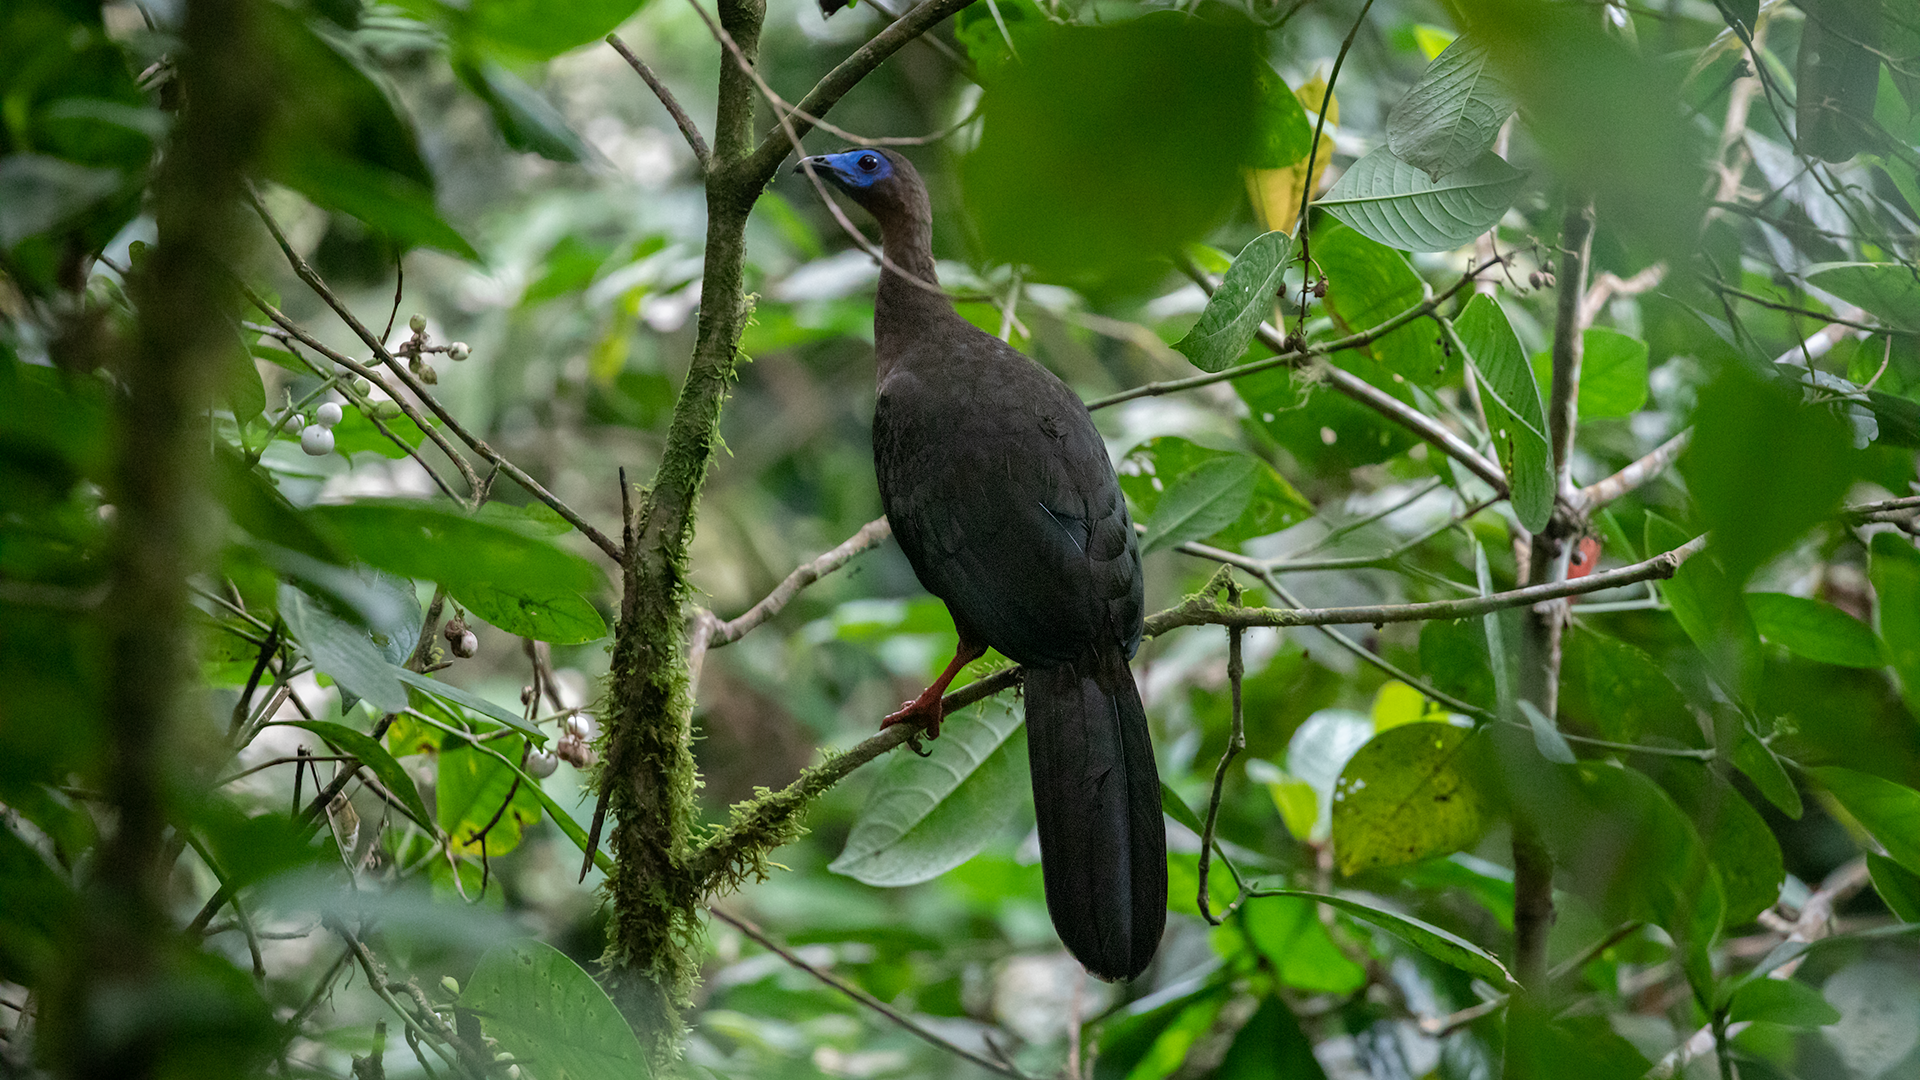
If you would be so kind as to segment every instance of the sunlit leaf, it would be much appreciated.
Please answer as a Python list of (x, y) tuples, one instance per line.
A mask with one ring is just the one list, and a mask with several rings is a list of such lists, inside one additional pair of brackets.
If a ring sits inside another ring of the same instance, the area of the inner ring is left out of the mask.
[(1474, 843), (1486, 827), (1490, 809), (1470, 775), (1469, 759), (1475, 745), (1472, 730), (1442, 723), (1419, 722), (1395, 726), (1375, 736), (1350, 759), (1342, 770), (1332, 805), (1332, 836), (1337, 866), (1343, 874), (1352, 875), (1368, 868), (1400, 865), (1464, 849)]
[(1486, 47), (1470, 34), (1457, 38), (1431, 63), (1419, 81), (1393, 109), (1387, 121), (1388, 146), (1398, 158), (1425, 171), (1436, 180), (1475, 161), (1493, 145), (1501, 127), (1514, 108), (1513, 98), (1492, 68)]
[(1281, 983), (1308, 993), (1348, 994), (1366, 984), (1366, 969), (1342, 952), (1332, 940), (1311, 901), (1296, 897), (1271, 896), (1243, 905), (1238, 918), (1252, 945), (1272, 966)]
[(541, 804), (530, 783), (505, 762), (519, 760), (525, 745), (524, 740), (512, 736), (489, 743), (506, 760), (481, 752), (475, 743), (456, 737), (444, 739), (438, 758), (436, 797), (438, 823), (454, 853), (477, 858), (484, 852), (489, 857), (505, 854), (517, 847), (525, 829), (539, 819)]
[(1490, 151), (1437, 179), (1395, 156), (1388, 147), (1379, 147), (1354, 163), (1318, 204), (1359, 232), (1393, 248), (1414, 252), (1450, 251), (1472, 241), (1498, 222), (1515, 200), (1527, 176)]

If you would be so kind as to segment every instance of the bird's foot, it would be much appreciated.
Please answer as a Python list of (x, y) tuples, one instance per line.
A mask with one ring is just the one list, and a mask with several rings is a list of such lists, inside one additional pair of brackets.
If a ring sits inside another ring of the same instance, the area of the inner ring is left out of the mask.
[(905, 702), (902, 708), (884, 718), (881, 726), (883, 730), (896, 724), (908, 724), (920, 728), (908, 740), (908, 745), (916, 754), (927, 756), (928, 752), (921, 745), (920, 740), (923, 735), (930, 740), (938, 737), (943, 716), (941, 696), (931, 686), (928, 691), (912, 701)]

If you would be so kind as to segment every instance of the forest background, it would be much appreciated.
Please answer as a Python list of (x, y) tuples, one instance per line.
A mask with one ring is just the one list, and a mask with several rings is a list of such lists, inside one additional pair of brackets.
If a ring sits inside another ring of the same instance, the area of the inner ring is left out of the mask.
[[(811, 2), (200, 0), (142, 4), (3, 0), (0, 31), (0, 1071), (21, 1076), (1424, 1077), (1900, 1077), (1920, 1072), (1920, 495), (1920, 17), (1906, 0), (1588, 2), (868, 0), (825, 17)], [(799, 140), (812, 152), (886, 142), (912, 157), (933, 187), (941, 280), (967, 317), (1037, 358), (1087, 397), (1145, 534), (1150, 636), (1136, 662), (1167, 790), (1171, 927), (1152, 968), (1129, 986), (1093, 983), (1057, 945), (1042, 901), (1013, 669), (983, 660), (924, 759), (876, 723), (941, 667), (955, 634), (885, 534), (871, 472), (873, 258), (852, 217), (790, 165)]]

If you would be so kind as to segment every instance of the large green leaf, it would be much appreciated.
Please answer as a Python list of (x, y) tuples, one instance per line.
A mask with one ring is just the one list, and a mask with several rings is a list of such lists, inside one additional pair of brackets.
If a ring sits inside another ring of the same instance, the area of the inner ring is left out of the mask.
[(1920, 331), (1920, 281), (1916, 281), (1912, 269), (1900, 263), (1828, 263), (1809, 268), (1804, 277), (1808, 283), (1864, 310), (1894, 326)]
[(1881, 845), (1889, 856), (1911, 871), (1920, 873), (1920, 791), (1868, 774), (1836, 766), (1827, 766), (1809, 770), (1840, 803)]
[(609, 996), (588, 973), (563, 953), (539, 941), (531, 939), (497, 945), (482, 956), (461, 992), (459, 1007), (479, 1015), (483, 1032), (544, 1080), (630, 1080), (652, 1076), (649, 1057)]
[(1387, 123), (1388, 146), (1396, 157), (1427, 172), (1433, 180), (1439, 179), (1480, 159), (1495, 141), (1502, 125), (1514, 109), (1513, 97), (1491, 65), (1488, 49), (1469, 32), (1456, 39), (1430, 64), (1420, 80), (1390, 112)]
[(483, 59), (455, 59), (454, 70), (466, 86), (486, 104), (503, 138), (512, 149), (537, 153), (551, 160), (562, 162), (580, 162), (592, 156), (592, 152), (555, 107), (517, 75), (498, 63)]
[(1705, 746), (1704, 736), (1681, 691), (1650, 655), (1630, 643), (1579, 624), (1569, 628), (1564, 639), (1565, 670), (1560, 711), (1563, 719), (1589, 724), (1606, 739), (1630, 743), (1640, 742), (1650, 735), (1692, 746)]
[(1277, 1076), (1291, 1080), (1326, 1080), (1326, 1073), (1313, 1054), (1313, 1046), (1285, 1001), (1276, 993), (1263, 998), (1254, 1013), (1236, 1034), (1217, 1070), (1212, 1074), (1213, 1080), (1271, 1080)]
[(303, 728), (319, 736), (340, 751), (353, 755), (376, 776), (384, 787), (401, 802), (407, 814), (430, 833), (433, 829), (434, 816), (429, 813), (412, 777), (381, 744), (367, 735), (337, 723), (322, 721), (292, 721), (287, 726)]
[(1456, 322), (1459, 335), (1481, 378), (1483, 399), (1497, 454), (1511, 484), (1513, 508), (1523, 527), (1534, 533), (1542, 530), (1551, 516), (1554, 503), (1554, 468), (1543, 408), (1531, 368), (1527, 365), (1518, 339), (1498, 301), (1487, 295), (1476, 295)]
[(1465, 849), (1477, 840), (1488, 824), (1490, 808), (1470, 776), (1469, 760), (1476, 745), (1472, 730), (1444, 723), (1414, 722), (1379, 732), (1348, 761), (1336, 786), (1332, 809), (1332, 836), (1337, 868), (1347, 876), (1376, 867), (1400, 865)]
[(1846, 667), (1869, 668), (1882, 666), (1886, 661), (1878, 639), (1870, 627), (1835, 607), (1812, 599), (1772, 592), (1752, 592), (1745, 595), (1746, 605), (1760, 636), (1808, 659)]
[(407, 708), (407, 694), (389, 661), (370, 640), (366, 632), (340, 619), (292, 585), (282, 584), (278, 593), (278, 609), (293, 637), (305, 648), (317, 669), (333, 678), (343, 690), (367, 701), (382, 712), (393, 713)]
[(1920, 922), (1920, 876), (1894, 860), (1870, 851), (1866, 856), (1870, 876), (1875, 888), (1889, 908), (1898, 918), (1908, 923)]
[(479, 857), (483, 850), (489, 857), (505, 854), (517, 846), (525, 829), (540, 819), (541, 802), (530, 783), (509, 762), (518, 762), (526, 744), (522, 738), (511, 736), (497, 741), (498, 757), (481, 752), (476, 744), (453, 736), (443, 741), (438, 763), (436, 797), (437, 820), (455, 854)]
[(463, 29), (490, 51), (527, 60), (547, 60), (578, 47), (599, 41), (629, 19), (646, 0), (589, 0), (557, 5), (534, 0), (476, 0), (466, 7)]
[(1297, 897), (1270, 896), (1241, 907), (1238, 919), (1253, 947), (1267, 960), (1283, 985), (1311, 993), (1350, 994), (1366, 984), (1367, 970), (1340, 950), (1319, 918), (1315, 905), (1309, 900)]
[[(1584, 331), (1580, 381), (1576, 407), (1581, 420), (1630, 416), (1644, 406), (1648, 395), (1649, 349), (1644, 341), (1611, 329), (1596, 327)], [(1533, 355), (1532, 364), (1537, 383), (1542, 386), (1550, 386), (1552, 365), (1550, 351)]]
[(448, 683), (396, 666), (393, 671), (394, 677), (425, 694), (510, 727), (530, 737), (536, 745), (544, 745), (547, 735), (528, 725), (522, 717), (484, 698)]
[(841, 852), (828, 869), (876, 886), (903, 886), (929, 880), (970, 859), (1003, 830), (1021, 801), (1026, 772), (1024, 739), (1016, 738), (1022, 723), (1009, 709), (986, 707), (976, 715), (949, 718), (926, 758), (898, 753), (876, 783)]
[(1286, 232), (1272, 231), (1252, 239), (1235, 258), (1193, 328), (1172, 346), (1204, 371), (1218, 372), (1237, 363), (1246, 351), (1262, 321), (1274, 316), (1276, 295), (1292, 253), (1293, 239)]
[(1258, 894), (1262, 897), (1277, 896), (1300, 897), (1328, 904), (1358, 919), (1376, 926), (1431, 957), (1501, 987), (1513, 987), (1513, 977), (1494, 955), (1469, 941), (1432, 924), (1352, 898), (1308, 891), (1287, 889), (1271, 890), (1261, 889)]
[(1261, 463), (1249, 455), (1237, 454), (1207, 458), (1170, 482), (1148, 521), (1142, 554), (1188, 541), (1206, 538), (1236, 522), (1250, 507)]
[(592, 604), (578, 593), (567, 589), (540, 590), (522, 585), (509, 591), (487, 584), (465, 582), (448, 586), (449, 594), (469, 611), (508, 633), (560, 645), (580, 644), (605, 637), (607, 630), (604, 620)]
[(1763, 1022), (1810, 1028), (1823, 1026), (1838, 1021), (1842, 1015), (1823, 998), (1819, 990), (1793, 979), (1760, 979), (1746, 983), (1730, 996), (1728, 1007), (1728, 1022)]
[[(1313, 240), (1312, 253), (1327, 281), (1326, 309), (1344, 333), (1366, 331), (1424, 302), (1426, 286), (1401, 253), (1342, 224), (1328, 223)], [(1361, 354), (1378, 362), (1385, 370), (1368, 370), (1364, 364), (1351, 368), (1392, 393), (1396, 389), (1394, 376), (1424, 386), (1448, 385), (1458, 374), (1460, 360), (1440, 348), (1432, 323), (1422, 320), (1401, 327), (1366, 346)], [(1403, 389), (1395, 395), (1409, 400)]]
[[(1297, 95), (1271, 67), (1263, 67), (1258, 76), (1257, 141), (1246, 165), (1255, 169), (1283, 169), (1303, 162), (1308, 156), (1313, 140), (1313, 124)], [(1295, 223), (1287, 222), (1289, 229)]]
[(1447, 252), (1467, 244), (1495, 225), (1511, 206), (1527, 176), (1490, 151), (1437, 179), (1394, 155), (1390, 148), (1381, 146), (1355, 162), (1317, 204), (1358, 231), (1390, 247), (1413, 252)]
[[(1136, 509), (1138, 520), (1151, 521), (1168, 487), (1205, 462), (1215, 459), (1245, 457), (1235, 452), (1211, 449), (1177, 436), (1163, 436), (1145, 442), (1128, 453), (1119, 466), (1119, 480), (1126, 495)], [(1313, 507), (1285, 478), (1263, 461), (1256, 461), (1252, 496), (1245, 510), (1237, 519), (1210, 535), (1216, 543), (1234, 543), (1273, 533), (1313, 517)]]

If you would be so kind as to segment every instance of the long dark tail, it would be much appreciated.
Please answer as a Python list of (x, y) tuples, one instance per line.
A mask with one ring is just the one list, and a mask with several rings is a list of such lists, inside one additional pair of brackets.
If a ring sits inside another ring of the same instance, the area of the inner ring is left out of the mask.
[(1165, 926), (1167, 893), (1165, 837), (1158, 779), (1144, 708), (1123, 654), (1116, 648), (1078, 663), (1050, 668), (1027, 667), (1025, 674), (1026, 724), (1048, 909), (1061, 940), (1090, 973), (1105, 980), (1132, 979), (1149, 965)]

